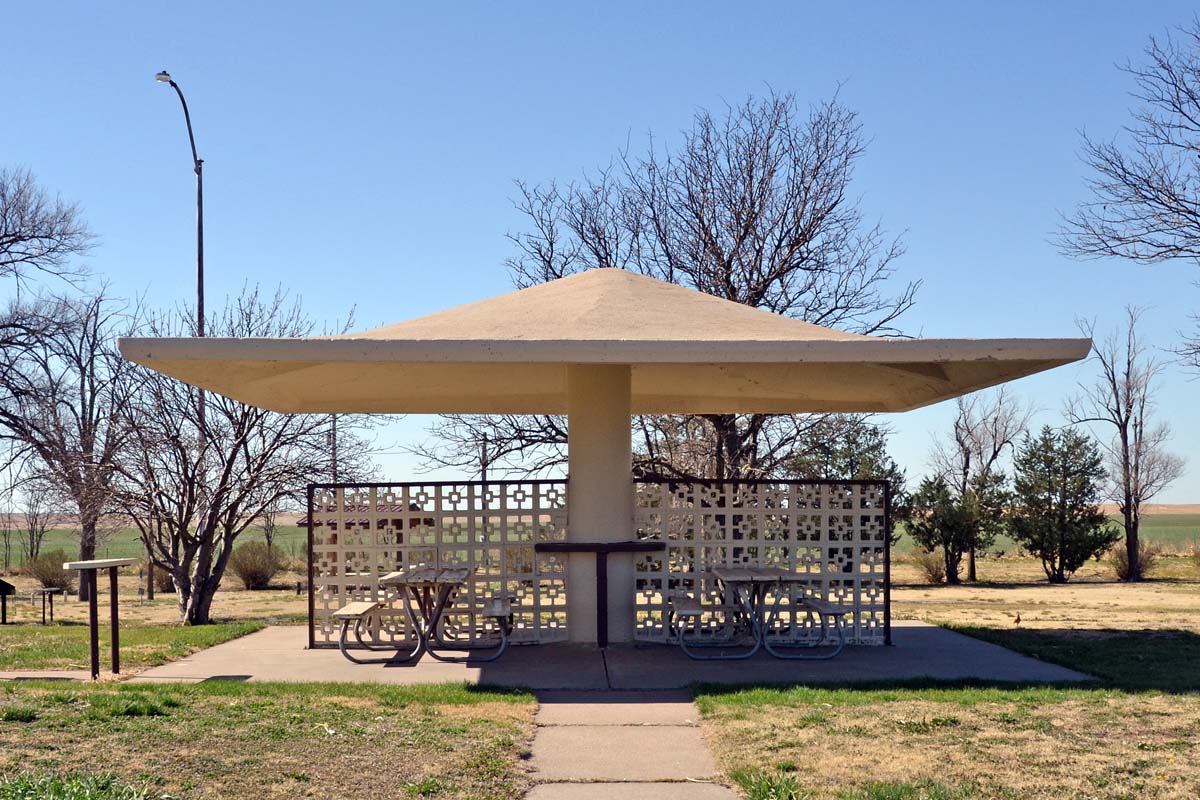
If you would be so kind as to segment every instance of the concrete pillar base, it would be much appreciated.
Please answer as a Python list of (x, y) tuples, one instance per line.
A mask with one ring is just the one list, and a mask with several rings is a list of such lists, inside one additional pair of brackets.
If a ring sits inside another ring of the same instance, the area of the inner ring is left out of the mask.
[[(630, 367), (626, 365), (572, 365), (568, 368), (568, 454), (569, 458), (568, 541), (579, 542), (629, 541), (633, 534), (633, 491), (632, 480)], [(568, 556), (568, 638), (575, 642), (596, 643), (596, 580), (595, 555), (580, 553)], [(608, 556), (608, 632), (610, 643), (632, 642), (634, 630), (634, 582), (633, 555), (621, 553)]]

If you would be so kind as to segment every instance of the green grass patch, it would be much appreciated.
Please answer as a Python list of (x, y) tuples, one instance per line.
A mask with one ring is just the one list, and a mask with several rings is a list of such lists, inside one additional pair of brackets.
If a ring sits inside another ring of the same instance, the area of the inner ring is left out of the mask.
[(980, 796), (977, 788), (971, 784), (959, 786), (948, 786), (935, 781), (926, 780), (917, 782), (877, 782), (871, 783), (861, 789), (838, 794), (839, 800), (967, 800)]
[(1192, 692), (1200, 689), (1200, 635), (1189, 631), (1131, 630), (1112, 629), (1090, 630), (1003, 629), (980, 626), (947, 625), (952, 629), (970, 636), (1000, 645), (1037, 658), (1099, 677), (1112, 686), (1130, 691), (1155, 690), (1170, 692)]
[[(124, 667), (133, 668), (156, 666), (200, 650), (256, 631), (264, 627), (262, 623), (242, 621), (201, 626), (163, 625), (142, 625), (122, 626), (120, 632), (121, 662)], [(87, 667), (89, 660), (88, 627), (82, 623), (57, 623), (45, 626), (31, 624), (0, 626), (0, 670), (75, 668)], [(107, 660), (108, 628), (102, 627), (100, 633), (102, 659)]]
[[(64, 684), (50, 681), (0, 683), (0, 721), (10, 708), (31, 721), (0, 722), (0, 772), (37, 788), (71, 780), (52, 776), (84, 774), (93, 764), (102, 763), (114, 770), (113, 788), (154, 786), (152, 794), (62, 794), (63, 798), (190, 797), (252, 798), (296, 796), (361, 797), (368, 776), (386, 775), (394, 797), (435, 797), (441, 800), (521, 797), (529, 785), (521, 755), (532, 730), (533, 696), (527, 692), (454, 684), (407, 686), (323, 683), (300, 684), (215, 681), (192, 684)], [(0, 800), (10, 797), (60, 797), (56, 794), (0, 794)]]
[[(1028, 685), (950, 681), (917, 680), (860, 683), (844, 686), (809, 686), (799, 685), (744, 687), (740, 688), (717, 685), (701, 685), (696, 688), (696, 702), (703, 715), (712, 715), (719, 712), (736, 714), (739, 710), (753, 711), (768, 705), (795, 708), (811, 707), (815, 709), (800, 718), (808, 725), (817, 723), (824, 707), (861, 706), (912, 701), (916, 700), (965, 707), (984, 704), (1011, 703), (1032, 707), (1069, 700), (1091, 700), (1120, 694), (1119, 690), (1089, 688), (1085, 685)], [(954, 715), (946, 714), (947, 720)]]
[[(979, 796), (975, 785), (949, 786), (933, 781), (925, 780), (916, 782), (872, 782), (860, 788), (839, 792), (836, 796), (838, 800), (968, 800)], [(797, 777), (788, 771), (772, 772), (757, 770), (735, 770), (730, 776), (742, 791), (748, 800), (807, 800), (818, 797), (801, 786)]]
[(735, 770), (730, 776), (743, 792), (748, 800), (798, 800), (811, 796), (806, 792), (802, 791), (795, 776), (789, 773), (773, 773), (757, 770)]
[(0, 777), (0, 800), (169, 800), (169, 796), (152, 790), (144, 785), (139, 786), (124, 783), (110, 773), (92, 774), (85, 773), (66, 776), (39, 776), (23, 773)]

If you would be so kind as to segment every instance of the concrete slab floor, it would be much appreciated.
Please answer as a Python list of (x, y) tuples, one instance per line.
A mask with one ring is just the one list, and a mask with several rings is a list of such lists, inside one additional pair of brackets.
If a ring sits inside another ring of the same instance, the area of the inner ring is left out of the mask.
[(400, 684), (454, 682), (525, 687), (537, 690), (677, 689), (699, 682), (730, 684), (773, 683), (809, 683), (920, 679), (1045, 682), (1089, 680), (1089, 676), (934, 626), (913, 622), (898, 622), (893, 625), (895, 647), (850, 647), (835, 660), (819, 662), (783, 661), (760, 654), (749, 660), (728, 662), (698, 662), (687, 658), (675, 647), (664, 645), (613, 646), (604, 651), (583, 645), (558, 644), (535, 647), (513, 647), (497, 662), (475, 665), (447, 664), (425, 657), (415, 664), (354, 665), (343, 658), (335, 648), (304, 650), (308, 631), (302, 626), (274, 626), (142, 673), (132, 680), (194, 682), (226, 675), (256, 681), (334, 681)]

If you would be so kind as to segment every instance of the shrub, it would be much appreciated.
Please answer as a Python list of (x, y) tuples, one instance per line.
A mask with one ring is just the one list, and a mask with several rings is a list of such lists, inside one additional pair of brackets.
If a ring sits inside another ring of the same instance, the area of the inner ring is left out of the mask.
[(247, 590), (266, 589), (275, 575), (283, 568), (285, 559), (279, 548), (271, 547), (262, 542), (248, 542), (237, 547), (230, 556), (227, 567), (240, 579)]
[(807, 795), (802, 795), (798, 782), (795, 776), (787, 774), (770, 773), (761, 771), (736, 770), (731, 777), (741, 788), (749, 800), (798, 800)]
[(39, 581), (43, 587), (61, 589), (68, 594), (71, 590), (71, 583), (72, 573), (62, 567), (63, 563), (71, 559), (62, 549), (41, 553), (36, 557), (26, 562), (24, 569), (29, 576)]
[(944, 583), (946, 577), (945, 562), (941, 554), (917, 547), (912, 550), (911, 559), (921, 572), (924, 579), (927, 583), (936, 584)]
[(1194, 567), (1198, 570), (1200, 570), (1200, 548), (1195, 548), (1192, 552), (1190, 557), (1193, 563)]
[[(1143, 539), (1139, 538), (1138, 545), (1139, 561), (1142, 576), (1149, 576), (1157, 566), (1162, 554), (1162, 549), (1159, 545), (1150, 543)], [(1129, 580), (1129, 571), (1128, 554), (1125, 541), (1118, 541), (1111, 549), (1108, 554), (1108, 560), (1117, 578), (1122, 581)]]

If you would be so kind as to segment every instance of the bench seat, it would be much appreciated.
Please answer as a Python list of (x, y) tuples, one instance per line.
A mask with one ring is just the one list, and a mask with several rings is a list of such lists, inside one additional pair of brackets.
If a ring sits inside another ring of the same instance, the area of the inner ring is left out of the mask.
[(381, 607), (380, 603), (372, 601), (356, 601), (348, 604), (340, 608), (332, 614), (332, 618), (340, 620), (359, 620), (363, 619)]
[(806, 596), (799, 600), (799, 604), (805, 609), (821, 615), (835, 616), (839, 616), (851, 613), (853, 609), (844, 605), (827, 601), (819, 598)]

